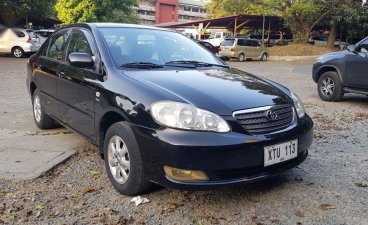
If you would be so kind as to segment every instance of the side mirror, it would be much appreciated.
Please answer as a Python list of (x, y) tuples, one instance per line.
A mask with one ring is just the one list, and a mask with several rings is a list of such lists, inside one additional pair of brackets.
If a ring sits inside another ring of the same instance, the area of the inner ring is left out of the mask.
[(68, 55), (68, 58), (71, 65), (76, 67), (83, 68), (93, 68), (94, 66), (94, 61), (91, 55), (87, 53), (81, 52), (73, 52)]
[(348, 45), (347, 50), (351, 52), (354, 52), (356, 48), (355, 45)]

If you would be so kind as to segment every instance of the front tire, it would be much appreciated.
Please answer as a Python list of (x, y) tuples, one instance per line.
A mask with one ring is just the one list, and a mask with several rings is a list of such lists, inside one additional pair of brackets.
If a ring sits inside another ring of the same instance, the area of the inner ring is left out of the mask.
[(331, 71), (330, 71), (321, 75), (318, 81), (318, 93), (320, 98), (325, 101), (340, 101), (343, 97), (344, 93), (342, 91), (342, 84), (337, 72)]
[(120, 194), (132, 196), (147, 192), (151, 186), (151, 182), (147, 180), (144, 170), (139, 148), (133, 132), (127, 122), (117, 122), (109, 128), (106, 134), (104, 144), (104, 160), (109, 179), (114, 187)]
[(13, 56), (17, 58), (21, 58), (24, 57), (24, 50), (22, 48), (18, 47), (14, 47), (12, 50), (12, 52)]
[(32, 98), (33, 112), (34, 120), (38, 128), (43, 129), (50, 129), (55, 127), (56, 125), (56, 121), (44, 112), (44, 108), (42, 105), (42, 103), (40, 97), (40, 92), (36, 89), (33, 94)]
[(268, 59), (268, 57), (267, 53), (263, 53), (261, 57), (261, 61), (267, 61)]

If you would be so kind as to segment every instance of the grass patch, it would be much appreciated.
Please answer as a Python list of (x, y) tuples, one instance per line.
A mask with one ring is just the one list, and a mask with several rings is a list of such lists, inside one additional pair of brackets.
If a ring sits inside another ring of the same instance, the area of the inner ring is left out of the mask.
[(312, 44), (289, 44), (291, 45), (283, 46), (276, 46), (268, 48), (269, 52), (270, 52), (270, 56), (311, 56), (322, 55), (326, 53), (335, 51), (327, 47), (311, 45)]

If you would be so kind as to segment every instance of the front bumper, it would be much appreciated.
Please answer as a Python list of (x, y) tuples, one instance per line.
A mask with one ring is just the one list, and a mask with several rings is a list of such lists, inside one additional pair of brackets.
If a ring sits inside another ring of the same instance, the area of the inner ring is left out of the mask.
[[(153, 130), (136, 126), (133, 126), (133, 130), (137, 139), (140, 149), (145, 171), (151, 181), (167, 187), (182, 189), (208, 189), (214, 187), (232, 184), (240, 184), (267, 178), (281, 173), (296, 166), (305, 160), (308, 154), (308, 148), (312, 144), (313, 136), (313, 121), (306, 115), (301, 121), (300, 119), (298, 125), (280, 133), (276, 133), (269, 135), (249, 135), (235, 132), (223, 133), (183, 131), (173, 129)], [(267, 167), (264, 167), (264, 147), (288, 141), (294, 139), (298, 139), (298, 153), (297, 158)], [(186, 182), (174, 180), (166, 176), (163, 167), (168, 166), (181, 169), (192, 170), (200, 170), (205, 172), (209, 179), (208, 181), (192, 182)]]

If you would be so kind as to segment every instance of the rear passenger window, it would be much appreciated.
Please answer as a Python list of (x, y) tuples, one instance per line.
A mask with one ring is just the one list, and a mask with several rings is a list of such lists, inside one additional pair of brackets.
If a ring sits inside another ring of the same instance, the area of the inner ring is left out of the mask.
[(252, 41), (248, 40), (245, 40), (245, 42), (244, 46), (252, 46)]
[(243, 39), (238, 39), (238, 45), (241, 46), (245, 46), (245, 40)]
[(47, 57), (59, 60), (63, 60), (64, 58), (65, 49), (69, 38), (69, 35), (65, 33), (57, 36), (56, 36), (51, 40), (49, 48), (47, 53)]
[(22, 38), (20, 37), (25, 37), (26, 36), (22, 31), (14, 30), (12, 31), (17, 35), (15, 36)]

